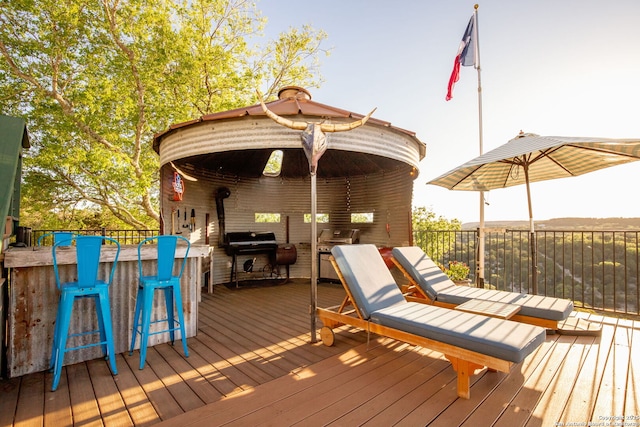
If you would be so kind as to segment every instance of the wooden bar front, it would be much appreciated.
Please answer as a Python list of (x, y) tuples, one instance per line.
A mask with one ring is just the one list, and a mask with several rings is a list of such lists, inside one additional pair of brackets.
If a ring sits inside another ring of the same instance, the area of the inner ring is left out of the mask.
[[(4, 267), (9, 269), (9, 287), (7, 369), (9, 378), (48, 369), (50, 359), (59, 293), (56, 286), (50, 246), (33, 248), (11, 248), (5, 253)], [(116, 353), (128, 351), (131, 338), (138, 278), (137, 245), (124, 245), (121, 250), (110, 293), (115, 349)], [(197, 329), (198, 304), (201, 295), (202, 277), (202, 259), (209, 256), (209, 246), (191, 246), (181, 283), (186, 332), (188, 337), (195, 336)], [(97, 318), (93, 298), (75, 301), (69, 333), (97, 329)], [(58, 249), (57, 255), (61, 281), (75, 280), (75, 248)], [(65, 355), (65, 365), (101, 357), (100, 346), (70, 352)], [(99, 273), (100, 278), (108, 277), (116, 247), (106, 245), (102, 251)], [(156, 261), (155, 248), (151, 245), (142, 247), (143, 273), (152, 268)], [(158, 292), (154, 302), (154, 319), (164, 318), (167, 314)], [(149, 346), (169, 341), (169, 333), (152, 335), (149, 341)], [(93, 342), (97, 337), (75, 338), (76, 343)], [(178, 246), (176, 257), (181, 259), (186, 248)]]

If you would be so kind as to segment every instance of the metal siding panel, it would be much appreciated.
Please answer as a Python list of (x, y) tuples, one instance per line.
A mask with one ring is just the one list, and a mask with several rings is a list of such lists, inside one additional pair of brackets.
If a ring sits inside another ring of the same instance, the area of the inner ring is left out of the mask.
[[(214, 284), (228, 282), (230, 278), (231, 257), (227, 256), (222, 248), (217, 248), (218, 223), (213, 195), (218, 187), (227, 186), (232, 193), (224, 202), (227, 231), (273, 231), (278, 241), (284, 243), (286, 239), (286, 217), (289, 217), (289, 241), (296, 245), (298, 257), (296, 264), (290, 266), (290, 277), (309, 277), (311, 260), (310, 223), (304, 223), (304, 213), (310, 213), (310, 179), (298, 180), (285, 180), (278, 178), (241, 179), (216, 177), (194, 172), (199, 181), (187, 182), (183, 201), (178, 203), (163, 197), (163, 209), (169, 210), (173, 207), (184, 206), (189, 211), (191, 206), (197, 206), (196, 210), (210, 213), (210, 245), (214, 247), (212, 279)], [(345, 229), (358, 228), (362, 230), (361, 243), (371, 243), (381, 246), (408, 245), (410, 238), (410, 220), (413, 179), (409, 174), (410, 167), (364, 177), (329, 179), (319, 180), (317, 197), (318, 213), (328, 213), (332, 221), (327, 224), (318, 224), (318, 230), (324, 228)], [(242, 263), (249, 257), (239, 257), (239, 279), (262, 278), (261, 269), (268, 261), (267, 255), (256, 255), (256, 272), (249, 274), (242, 273)], [(352, 212), (374, 212), (374, 224), (352, 224), (349, 217)], [(255, 212), (281, 213), (281, 223), (255, 223)], [(204, 233), (198, 227), (190, 236), (193, 243), (204, 244)], [(387, 222), (390, 227), (390, 236), (386, 231)]]
[[(14, 377), (48, 369), (58, 302), (58, 296), (52, 266), (12, 267), (10, 273), (11, 284), (8, 319), (9, 329), (7, 356), (8, 376)], [(131, 339), (138, 275), (137, 259), (119, 261), (110, 290), (111, 315), (113, 324), (115, 349), (116, 353), (128, 351)], [(194, 256), (189, 258), (185, 270), (181, 284), (185, 322), (187, 336), (195, 336), (197, 329), (197, 304), (200, 295), (201, 277), (201, 257), (194, 251)], [(97, 329), (97, 319), (93, 299), (75, 301), (70, 332)], [(102, 357), (102, 352), (98, 346), (69, 352), (65, 356), (65, 365)], [(75, 267), (68, 265), (60, 265), (61, 280), (69, 280), (75, 276)], [(169, 341), (168, 334), (158, 334), (149, 339), (149, 346)], [(112, 263), (101, 263), (100, 272), (101, 277), (107, 277)], [(155, 298), (154, 309), (162, 313), (166, 311), (159, 298)], [(145, 266), (150, 261), (144, 261)]]
[[(223, 121), (219, 121), (214, 124), (206, 122), (180, 129), (163, 138), (160, 148), (160, 164), (164, 165), (176, 160), (205, 154), (238, 150), (262, 148), (301, 148), (300, 132), (281, 126), (266, 118), (247, 118)], [(397, 160), (417, 168), (420, 160), (420, 148), (415, 139), (403, 133), (377, 125), (367, 123), (363, 126), (348, 132), (338, 132), (330, 134), (330, 149), (350, 151), (372, 154)]]

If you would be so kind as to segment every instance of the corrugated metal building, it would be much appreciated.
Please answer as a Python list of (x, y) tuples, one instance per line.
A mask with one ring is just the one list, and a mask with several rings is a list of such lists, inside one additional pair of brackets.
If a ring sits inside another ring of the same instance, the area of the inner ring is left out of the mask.
[[(193, 243), (213, 246), (211, 282), (217, 284), (231, 281), (231, 258), (218, 244), (224, 232), (274, 232), (277, 242), (294, 244), (297, 249), (297, 260), (290, 268), (290, 277), (311, 277), (311, 199), (309, 165), (302, 148), (300, 132), (280, 125), (269, 118), (259, 105), (204, 116), (199, 119), (175, 125), (154, 137), (154, 148), (160, 156), (162, 225), (164, 233), (179, 233), (189, 237)], [(365, 125), (349, 131), (329, 134), (328, 149), (320, 160), (317, 173), (317, 212), (326, 222), (318, 223), (318, 229), (342, 230), (360, 229), (360, 243), (373, 243), (383, 248), (411, 243), (411, 216), (413, 183), (418, 173), (418, 164), (425, 155), (425, 146), (412, 132), (395, 127), (379, 119), (370, 118)], [(295, 121), (314, 122), (349, 123), (365, 116), (312, 101), (309, 92), (299, 87), (287, 87), (280, 90), (279, 99), (266, 104), (273, 113)], [(239, 272), (241, 279), (261, 278), (262, 266), (269, 262), (265, 254), (248, 255), (255, 258), (257, 267), (252, 273)], [(274, 151), (280, 151), (282, 164), (280, 172), (265, 175), (263, 171)], [(217, 190), (227, 187), (229, 196), (223, 200), (224, 230), (216, 206)], [(179, 196), (173, 186), (176, 172), (181, 176), (184, 192)]]

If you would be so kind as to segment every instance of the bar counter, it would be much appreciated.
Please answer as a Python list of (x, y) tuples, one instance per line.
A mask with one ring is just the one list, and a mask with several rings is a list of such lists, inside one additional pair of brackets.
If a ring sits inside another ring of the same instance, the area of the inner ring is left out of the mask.
[[(9, 378), (48, 369), (59, 294), (56, 285), (52, 260), (51, 247), (39, 247), (19, 248), (11, 247), (4, 254), (4, 267), (8, 269), (9, 285), (7, 367)], [(131, 338), (138, 278), (137, 245), (123, 245), (120, 254), (110, 291), (111, 313), (113, 324), (115, 351), (119, 353), (128, 351)], [(186, 332), (188, 337), (195, 336), (197, 329), (198, 305), (201, 295), (203, 258), (209, 257), (209, 247), (191, 245), (181, 283)], [(69, 333), (97, 329), (97, 316), (93, 299), (82, 299), (75, 302)], [(75, 280), (75, 248), (58, 248), (57, 257), (61, 282)], [(96, 346), (70, 352), (65, 355), (65, 365), (102, 357), (101, 348)], [(102, 249), (99, 272), (99, 278), (108, 278), (116, 248), (106, 244)], [(144, 275), (157, 262), (154, 244), (142, 247), (141, 255)], [(157, 291), (152, 320), (166, 317), (164, 302)], [(169, 333), (150, 336), (149, 346), (169, 341)], [(74, 338), (76, 344), (97, 341), (97, 336)], [(182, 259), (187, 246), (178, 246), (176, 259)], [(179, 341), (179, 331), (175, 339)]]

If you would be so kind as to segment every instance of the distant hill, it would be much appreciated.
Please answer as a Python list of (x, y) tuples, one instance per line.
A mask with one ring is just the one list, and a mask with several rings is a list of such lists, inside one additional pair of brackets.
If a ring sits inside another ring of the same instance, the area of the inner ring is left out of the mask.
[[(582, 229), (591, 230), (640, 230), (640, 218), (619, 218), (615, 217), (611, 218), (587, 218), (570, 217), (566, 218), (556, 218), (548, 220), (534, 221), (535, 229), (566, 230)], [(519, 221), (503, 220), (505, 221), (485, 221), (485, 228), (494, 229), (529, 229), (529, 220)], [(470, 222), (462, 224), (462, 230), (472, 230), (479, 228), (479, 222)]]

